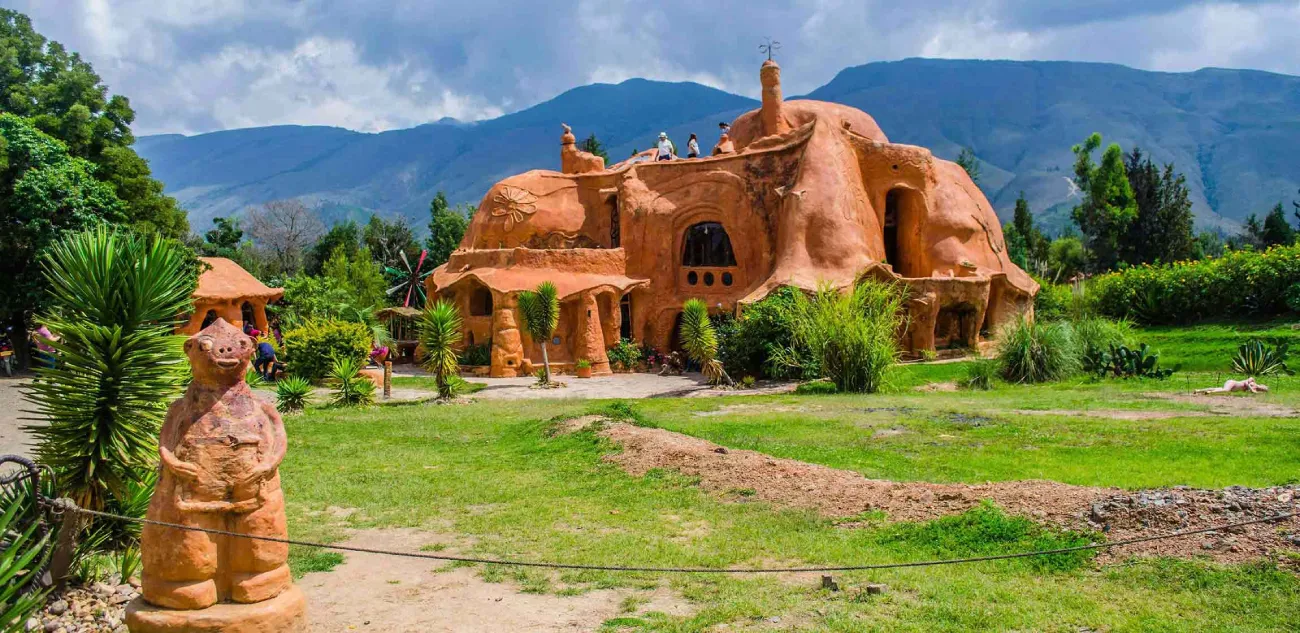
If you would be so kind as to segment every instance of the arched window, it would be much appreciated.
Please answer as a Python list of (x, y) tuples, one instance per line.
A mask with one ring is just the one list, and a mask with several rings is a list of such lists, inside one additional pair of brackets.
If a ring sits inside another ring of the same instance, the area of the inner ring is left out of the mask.
[(201, 325), (201, 329), (206, 328), (217, 320), (218, 316), (217, 312), (214, 310), (208, 310), (206, 313)]
[(471, 295), (469, 308), (471, 316), (491, 316), (493, 311), (493, 298), (490, 290), (481, 286), (475, 289)]
[(684, 245), (682, 265), (690, 267), (728, 267), (737, 265), (730, 240), (725, 230), (719, 222), (702, 222), (687, 229)]
[(251, 303), (245, 300), (241, 306), (241, 315), (242, 323), (246, 326), (251, 325), (256, 326), (256, 321), (253, 307)]

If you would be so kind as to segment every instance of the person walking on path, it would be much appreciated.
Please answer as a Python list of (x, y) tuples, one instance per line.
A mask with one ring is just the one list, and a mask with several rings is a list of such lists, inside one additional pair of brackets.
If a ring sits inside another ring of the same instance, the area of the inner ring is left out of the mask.
[(657, 161), (663, 161), (675, 159), (676, 154), (676, 150), (674, 145), (665, 132), (661, 132), (659, 136), (658, 143)]
[(691, 133), (688, 142), (688, 151), (687, 158), (697, 158), (699, 155), (699, 146), (696, 134)]

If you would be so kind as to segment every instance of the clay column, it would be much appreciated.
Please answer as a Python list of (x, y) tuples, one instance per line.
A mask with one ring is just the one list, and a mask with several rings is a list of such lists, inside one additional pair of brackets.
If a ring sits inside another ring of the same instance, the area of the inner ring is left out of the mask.
[(780, 82), (780, 66), (774, 61), (770, 59), (763, 63), (760, 72), (762, 91), (761, 119), (763, 135), (766, 136), (784, 133), (788, 130), (782, 114), (782, 92)]

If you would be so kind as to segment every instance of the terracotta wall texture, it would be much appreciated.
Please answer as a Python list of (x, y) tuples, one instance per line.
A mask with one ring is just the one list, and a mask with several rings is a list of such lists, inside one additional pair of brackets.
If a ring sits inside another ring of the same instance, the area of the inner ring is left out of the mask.
[(710, 157), (658, 161), (648, 153), (606, 168), (603, 160), (577, 149), (567, 124), (561, 139), (561, 172), (535, 170), (506, 178), (487, 191), (458, 250), (427, 279), (429, 294), (454, 301), (466, 317), (467, 342), (492, 344), (492, 376), (512, 376), (527, 372), (541, 359), (540, 348), (528, 337), (517, 309), (517, 294), (547, 280), (557, 285), (562, 302), (560, 325), (548, 353), (562, 367), (579, 359), (591, 360), (595, 374), (610, 371), (604, 350), (624, 335), (662, 350), (673, 348), (676, 320), (686, 299), (702, 298), (716, 311), (737, 311), (784, 285), (811, 290), (824, 283), (844, 288), (865, 276), (897, 280), (909, 287), (908, 328), (901, 343), (908, 352), (973, 345), (1007, 319), (1031, 312), (1038, 285), (1008, 258), (1000, 224), (990, 203), (958, 164), (935, 158), (926, 148), (891, 143), (869, 114), (843, 105), (808, 100), (782, 101), (779, 66), (768, 60), (761, 69), (762, 107), (738, 117)]

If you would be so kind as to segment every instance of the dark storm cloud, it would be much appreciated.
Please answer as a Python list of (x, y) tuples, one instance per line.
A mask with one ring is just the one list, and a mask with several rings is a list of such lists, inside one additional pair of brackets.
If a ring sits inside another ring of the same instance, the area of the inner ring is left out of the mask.
[(1293, 34), (1300, 25), (1300, 2), (1190, 2), (1182, 0), (1035, 1), (1031, 0), (791, 0), (784, 2), (724, 0), (598, 1), (442, 0), (19, 0), (17, 8), (32, 15), (38, 29), (89, 58), (114, 91), (130, 96), (137, 107), (139, 132), (195, 132), (256, 125), (306, 123), (375, 130), (413, 125), (447, 116), (475, 120), (526, 107), (575, 86), (595, 81), (615, 82), (632, 77), (694, 81), (753, 96), (757, 45), (765, 34), (784, 43), (780, 55), (789, 94), (806, 92), (826, 82), (844, 67), (876, 60), (918, 56), (1108, 61), (1161, 70), (1188, 70), (1211, 65), (1300, 72)]

